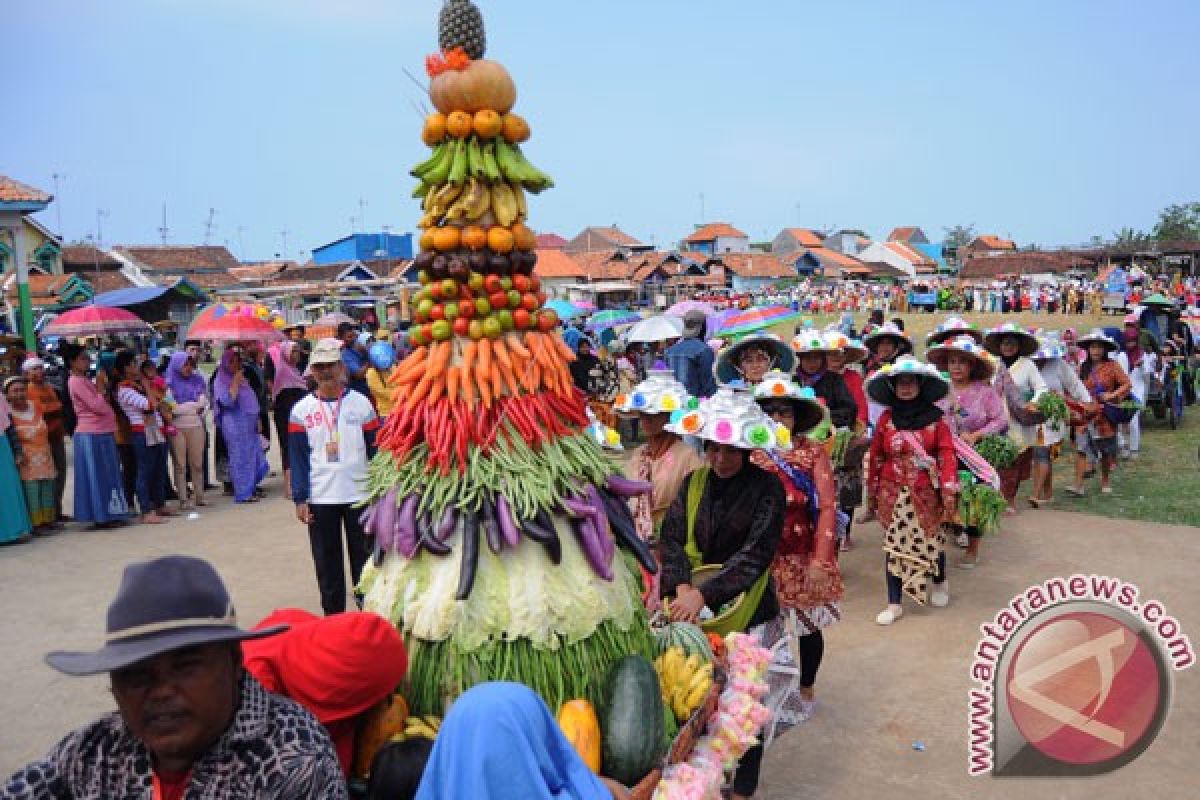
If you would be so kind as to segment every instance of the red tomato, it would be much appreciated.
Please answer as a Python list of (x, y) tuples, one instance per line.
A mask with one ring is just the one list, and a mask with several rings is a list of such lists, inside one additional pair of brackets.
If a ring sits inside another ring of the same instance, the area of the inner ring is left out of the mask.
[[(468, 336), (470, 324), (471, 320), (464, 316), (460, 316), (453, 322), (453, 331), (455, 335), (463, 337)], [(474, 310), (472, 305), (472, 311)]]
[(489, 297), (489, 302), (494, 310), (504, 309), (508, 307), (509, 299), (507, 292), (502, 290), (492, 293)]

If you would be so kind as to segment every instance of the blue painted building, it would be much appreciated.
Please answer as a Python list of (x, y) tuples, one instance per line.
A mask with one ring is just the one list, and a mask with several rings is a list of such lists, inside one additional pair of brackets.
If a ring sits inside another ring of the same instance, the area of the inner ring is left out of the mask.
[(947, 263), (944, 253), (944, 245), (941, 243), (928, 243), (908, 242), (909, 246), (915, 249), (919, 252), (935, 262), (939, 273), (947, 272), (950, 269)]
[(380, 233), (356, 233), (313, 249), (312, 260), (317, 266), (340, 262), (362, 262), (407, 260), (413, 258), (413, 237), (411, 233), (400, 234)]

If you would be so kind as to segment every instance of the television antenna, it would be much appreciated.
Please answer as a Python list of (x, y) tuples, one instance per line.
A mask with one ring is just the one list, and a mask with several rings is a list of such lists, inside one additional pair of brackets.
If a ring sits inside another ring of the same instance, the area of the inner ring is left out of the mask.
[(205, 225), (205, 231), (203, 243), (205, 246), (209, 245), (216, 226), (215, 225), (215, 218), (216, 212), (215, 208), (210, 207), (207, 219)]
[(167, 221), (167, 206), (165, 202), (162, 205), (162, 223), (158, 230), (160, 235), (161, 243), (164, 246), (168, 244), (169, 232)]

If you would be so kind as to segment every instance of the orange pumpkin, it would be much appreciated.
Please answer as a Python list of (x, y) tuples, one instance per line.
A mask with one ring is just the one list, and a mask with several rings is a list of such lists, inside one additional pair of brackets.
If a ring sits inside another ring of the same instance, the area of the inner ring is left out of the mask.
[(472, 115), (463, 111), (455, 111), (446, 116), (446, 130), (449, 135), (455, 138), (465, 138), (471, 134), (473, 127), (473, 119)]
[(530, 128), (526, 120), (518, 115), (509, 113), (503, 117), (503, 134), (505, 139), (511, 143), (518, 143), (523, 142), (529, 139), (531, 134)]
[(428, 251), (436, 249), (435, 244), (436, 229), (430, 228), (422, 231), (419, 240), (419, 246), (421, 250)]
[(432, 147), (443, 140), (446, 134), (446, 117), (438, 111), (426, 117), (422, 133), (422, 139), (424, 143)]
[(471, 225), (462, 229), (461, 238), (461, 244), (471, 250), (481, 250), (487, 246), (488, 241), (487, 234), (483, 228), (477, 225)]
[(396, 693), (368, 711), (359, 730), (356, 742), (353, 774), (357, 777), (364, 778), (368, 776), (372, 762), (377, 752), (396, 734), (404, 731), (409, 711), (404, 698)]
[(560, 709), (557, 720), (565, 736), (571, 743), (584, 762), (595, 774), (599, 774), (601, 766), (601, 733), (597, 716), (591, 704), (586, 699), (576, 699), (565, 703)]
[(535, 250), (537, 246), (536, 234), (528, 227), (521, 223), (516, 223), (510, 229), (513, 236), (514, 244), (516, 249), (527, 251)]
[(476, 135), (482, 139), (491, 139), (500, 135), (503, 130), (503, 118), (495, 110), (485, 109), (475, 112), (473, 128)]
[(512, 232), (508, 229), (501, 226), (494, 226), (488, 229), (487, 236), (488, 247), (492, 250), (497, 253), (505, 254), (511, 252), (514, 248), (514, 238)]
[(460, 232), (459, 228), (451, 226), (436, 228), (434, 231), (434, 245), (435, 249), (441, 252), (447, 252), (458, 248), (460, 241)]
[(464, 70), (446, 70), (432, 79), (430, 87), (430, 97), (436, 109), (446, 114), (459, 110), (473, 113), (485, 109), (492, 109), (503, 115), (512, 109), (516, 99), (516, 87), (506, 69), (499, 63), (485, 59), (473, 60)]

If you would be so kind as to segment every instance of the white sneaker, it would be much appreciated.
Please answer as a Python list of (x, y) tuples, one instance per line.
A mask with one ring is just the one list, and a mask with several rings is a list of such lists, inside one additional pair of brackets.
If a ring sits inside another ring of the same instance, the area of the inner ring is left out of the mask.
[(939, 584), (933, 583), (930, 600), (932, 606), (939, 608), (945, 607), (949, 604), (950, 598), (948, 590), (948, 580)]
[(903, 616), (903, 608), (899, 605), (889, 605), (886, 609), (877, 615), (876, 620), (877, 624), (884, 626), (890, 625)]
[(969, 538), (966, 533), (959, 533), (956, 538), (956, 543), (959, 548), (964, 548), (968, 547), (969, 543)]

